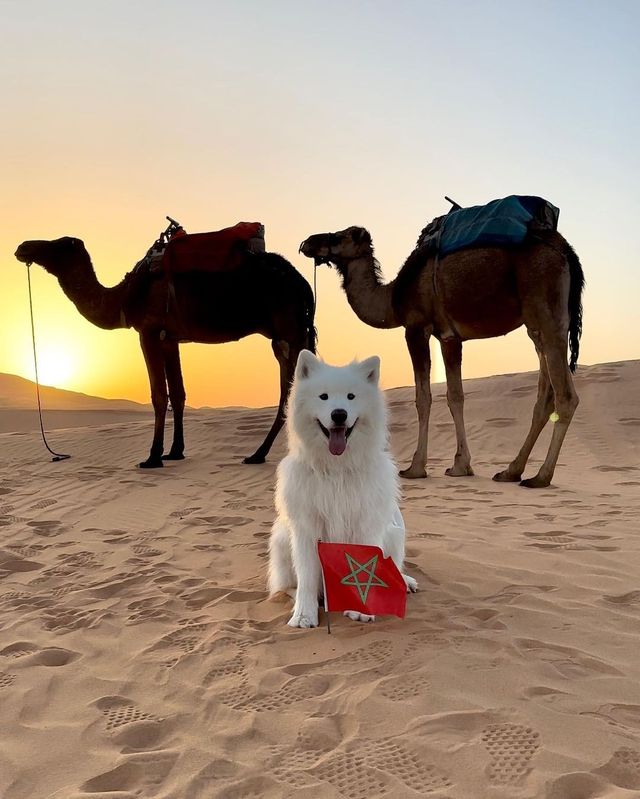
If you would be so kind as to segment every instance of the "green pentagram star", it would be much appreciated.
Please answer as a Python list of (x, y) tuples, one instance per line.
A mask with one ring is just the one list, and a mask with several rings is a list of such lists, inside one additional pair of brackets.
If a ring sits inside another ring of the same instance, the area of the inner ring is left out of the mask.
[[(364, 564), (359, 563), (350, 554), (344, 553), (351, 572), (339, 581), (345, 585), (351, 585), (356, 587), (363, 604), (366, 604), (369, 591), (372, 586), (388, 588), (387, 584), (375, 575), (378, 558), (377, 554)], [(366, 581), (362, 582), (357, 578), (360, 573), (366, 574)]]

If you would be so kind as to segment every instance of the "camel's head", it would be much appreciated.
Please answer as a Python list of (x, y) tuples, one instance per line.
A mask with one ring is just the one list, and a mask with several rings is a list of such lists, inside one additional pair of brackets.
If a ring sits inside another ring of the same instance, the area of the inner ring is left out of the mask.
[(339, 266), (345, 262), (365, 256), (371, 256), (373, 252), (371, 236), (365, 228), (353, 226), (341, 231), (330, 233), (314, 234), (301, 243), (299, 250), (307, 257), (314, 258), (316, 264), (334, 264)]
[(69, 269), (71, 265), (82, 261), (86, 261), (88, 257), (83, 242), (79, 239), (71, 237), (64, 237), (50, 241), (44, 240), (36, 240), (23, 242), (16, 250), (15, 255), (18, 260), (24, 263), (37, 263), (50, 273), (57, 277)]

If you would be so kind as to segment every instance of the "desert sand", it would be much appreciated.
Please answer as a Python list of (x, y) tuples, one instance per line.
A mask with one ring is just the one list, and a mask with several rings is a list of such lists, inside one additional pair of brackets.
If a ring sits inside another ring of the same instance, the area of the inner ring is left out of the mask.
[[(0, 795), (5, 799), (155, 799), (373, 797), (608, 799), (640, 797), (640, 360), (579, 368), (576, 383), (582, 400), (565, 443), (552, 487), (534, 491), (490, 480), (516, 453), (528, 428), (537, 378), (532, 372), (466, 381), (466, 418), (476, 477), (445, 478), (455, 444), (443, 386), (436, 386), (430, 441), (430, 478), (403, 482), (402, 508), (408, 528), (407, 571), (420, 581), (420, 593), (409, 597), (406, 620), (390, 618), (361, 626), (334, 614), (331, 636), (324, 627), (308, 631), (288, 629), (289, 606), (266, 599), (265, 574), (275, 468), (287, 445), (282, 434), (264, 466), (242, 466), (272, 420), (274, 410), (224, 409), (188, 412), (186, 424), (187, 459), (150, 472), (134, 468), (146, 454), (152, 433), (149, 415), (76, 417), (50, 437), (53, 448), (73, 454), (70, 460), (52, 464), (35, 431), (0, 433)], [(417, 433), (412, 388), (388, 390), (392, 450), (400, 465), (408, 464)], [(526, 474), (532, 474), (546, 448), (549, 430), (542, 436)]]

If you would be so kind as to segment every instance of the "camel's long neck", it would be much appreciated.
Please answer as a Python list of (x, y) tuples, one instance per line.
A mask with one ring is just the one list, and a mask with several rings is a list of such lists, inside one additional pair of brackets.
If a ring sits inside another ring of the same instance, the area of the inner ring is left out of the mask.
[(75, 305), (80, 313), (93, 324), (104, 329), (124, 328), (128, 326), (124, 314), (124, 300), (126, 289), (125, 281), (111, 288), (106, 288), (99, 283), (90, 260), (85, 263), (76, 265), (65, 274), (58, 278), (60, 286), (66, 295)]
[(379, 328), (391, 328), (398, 327), (401, 323), (397, 316), (392, 304), (393, 282), (385, 285), (380, 282), (372, 256), (355, 259), (349, 262), (345, 269), (341, 269), (343, 276), (343, 285), (349, 303), (359, 318), (368, 325)]

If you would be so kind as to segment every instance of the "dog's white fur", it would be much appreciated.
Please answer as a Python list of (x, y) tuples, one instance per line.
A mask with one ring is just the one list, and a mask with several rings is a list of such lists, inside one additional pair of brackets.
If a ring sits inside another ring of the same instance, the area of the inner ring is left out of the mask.
[[(269, 594), (295, 591), (295, 603), (289, 626), (312, 628), (318, 624), (318, 597), (321, 590), (321, 575), (316, 541), (345, 542), (380, 546), (402, 572), (406, 529), (397, 503), (399, 492), (396, 466), (387, 450), (386, 406), (379, 385), (380, 359), (375, 357), (343, 367), (330, 366), (317, 359), (310, 351), (300, 352), (289, 402), (287, 424), (289, 453), (278, 466), (275, 502), (278, 515), (272, 529), (270, 543)], [(351, 428), (345, 451), (339, 455), (331, 455), (328, 438), (321, 425), (328, 431), (335, 426), (331, 413), (337, 410), (347, 411), (346, 428)], [(344, 611), (353, 620), (372, 621), (374, 617), (354, 611)], [(404, 574), (408, 590), (417, 590), (417, 582)]]

